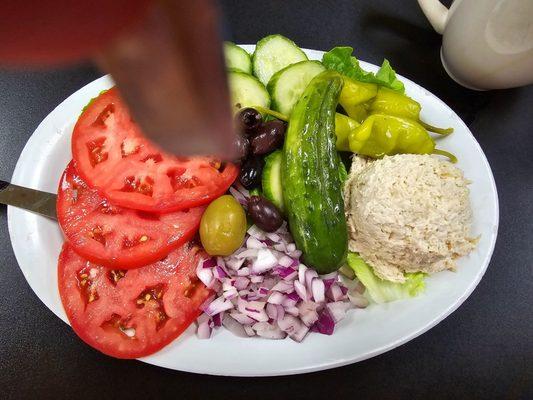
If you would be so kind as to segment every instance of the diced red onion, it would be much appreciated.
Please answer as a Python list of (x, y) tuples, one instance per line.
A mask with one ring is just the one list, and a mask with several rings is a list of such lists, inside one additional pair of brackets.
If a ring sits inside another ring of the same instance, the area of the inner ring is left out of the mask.
[(269, 319), (276, 320), (277, 318), (277, 308), (275, 304), (269, 303), (268, 302), (265, 309)]
[(307, 269), (305, 272), (305, 281), (304, 283), (307, 289), (310, 291), (312, 290), (312, 281), (313, 279), (318, 277), (318, 273), (314, 270), (310, 269)]
[[(325, 287), (324, 283), (321, 279), (317, 278), (316, 278), (312, 280), (311, 285), (311, 289), (314, 301), (318, 303), (321, 303), (325, 301)], [(295, 285), (296, 287), (296, 283), (295, 281)]]
[(281, 305), (286, 309), (289, 308), (296, 306), (298, 300), (297, 300), (290, 298), (286, 295)]
[(354, 292), (349, 291), (348, 293), (348, 297), (352, 304), (359, 308), (366, 308), (369, 304), (369, 302), (367, 298), (363, 295), (359, 293), (354, 291)]
[(289, 282), (282, 280), (277, 283), (277, 284), (273, 286), (271, 290), (276, 291), (282, 292), (283, 293), (287, 293), (293, 291), (294, 287), (292, 282)]
[(220, 265), (216, 265), (214, 269), (214, 274), (213, 272), (214, 277), (220, 281), (224, 278), (227, 277), (227, 273), (224, 270)]
[(247, 288), (249, 283), (250, 283), (250, 279), (244, 276), (240, 276), (236, 278), (235, 279), (234, 285), (237, 290), (243, 290)]
[(277, 325), (273, 325), (266, 322), (259, 322), (252, 325), (252, 328), (258, 336), (269, 339), (283, 339), (286, 337), (286, 333), (281, 330)]
[(309, 327), (313, 325), (318, 319), (317, 307), (318, 307), (316, 303), (312, 302), (301, 302), (298, 307), (299, 311), (299, 316), (302, 321), (305, 325)]
[(295, 291), (302, 300), (305, 301), (308, 299), (307, 295), (307, 291), (305, 286), (301, 283), (299, 281), (295, 281), (294, 284)]
[(212, 317), (213, 316), (224, 311), (229, 310), (233, 308), (233, 304), (230, 301), (223, 297), (220, 297), (209, 303), (209, 305), (203, 309), (204, 313)]
[(273, 247), (276, 250), (285, 253), (286, 251), (286, 245), (283, 243), (277, 243), (279, 244), (274, 244)]
[(249, 235), (252, 237), (261, 241), (265, 239), (267, 236), (265, 232), (255, 225), (252, 225), (247, 231), (248, 235)]
[(214, 327), (218, 327), (222, 326), (222, 321), (224, 317), (225, 312), (221, 312), (213, 316), (212, 319)]
[(266, 244), (257, 239), (250, 235), (246, 241), (246, 247), (249, 249), (261, 249), (267, 247)]
[(298, 307), (294, 306), (292, 307), (286, 307), (285, 310), (286, 313), (296, 317), (300, 316), (299, 315), (299, 311)]
[(341, 282), (343, 278), (336, 272), (320, 276), (316, 271), (307, 267), (299, 262), (301, 252), (296, 247), (284, 221), (281, 228), (272, 233), (264, 232), (254, 225), (248, 230), (244, 245), (236, 252), (228, 257), (209, 258), (201, 261), (197, 267), (197, 274), (200, 280), (217, 293), (217, 297), (212, 296), (200, 307), (205, 313), (198, 319), (198, 335), (206, 338), (211, 337), (212, 329), (222, 325), (241, 337), (256, 336), (272, 339), (282, 339), (287, 335), (296, 341), (301, 341), (310, 330), (326, 334), (332, 334), (336, 322), (344, 318), (347, 309), (353, 308), (352, 303), (359, 307), (366, 307), (366, 298), (356, 291), (354, 287), (360, 288), (357, 281)]
[(244, 249), (244, 250), (235, 254), (234, 257), (239, 258), (253, 258), (257, 257), (258, 249), (254, 248), (247, 248), (249, 249)]
[(343, 319), (345, 318), (347, 310), (351, 308), (352, 306), (349, 302), (339, 301), (338, 302), (334, 302), (330, 303), (327, 304), (326, 307), (335, 323), (337, 323)]
[(284, 298), (284, 295), (281, 293), (277, 291), (272, 291), (272, 292), (267, 301), (268, 303), (276, 305), (279, 304), (281, 304)]
[(243, 264), (246, 260), (246, 258), (233, 258), (231, 259), (226, 261), (226, 266), (230, 268), (235, 271), (239, 270)]
[(209, 259), (205, 259), (202, 263), (202, 268), (213, 268), (216, 264), (216, 260), (213, 258), (207, 258)]
[(234, 287), (231, 288), (223, 292), (223, 297), (229, 300), (230, 300), (238, 296), (238, 292), (236, 288)]
[(298, 279), (301, 284), (305, 285), (305, 274), (308, 269), (304, 264), (300, 264), (298, 268)]
[(340, 301), (343, 297), (344, 296), (340, 287), (337, 283), (333, 283), (328, 290), (327, 295), (329, 299), (335, 302)]
[(335, 271), (328, 274), (320, 275), (319, 278), (325, 281), (326, 280), (332, 280), (337, 281), (338, 279), (338, 272)]
[(277, 311), (277, 319), (278, 321), (283, 318), (284, 318), (285, 314), (285, 308), (281, 305), (276, 305)]
[(211, 268), (203, 268), (202, 263), (200, 264), (199, 264), (196, 270), (196, 274), (198, 278), (202, 283), (208, 287), (210, 286), (213, 280), (213, 273)]
[(294, 291), (292, 292), (291, 292), (286, 295), (287, 297), (288, 298), (297, 302), (301, 299), (299, 295)]
[(269, 232), (264, 236), (270, 240), (275, 243), (279, 243), (282, 239), (280, 235), (274, 232)]
[(197, 335), (199, 339), (208, 339), (211, 337), (212, 329), (209, 324), (209, 317), (204, 320), (200, 320), (200, 317), (197, 322), (198, 326), (197, 327)]
[(329, 335), (333, 334), (335, 325), (335, 322), (329, 312), (327, 308), (324, 308), (320, 314), (318, 319), (313, 326), (316, 331), (322, 334)]
[(249, 337), (254, 336), (255, 336), (255, 332), (251, 326), (249, 325), (244, 325), (243, 327), (246, 333)]
[(278, 323), (280, 329), (288, 334), (290, 338), (298, 342), (300, 342), (305, 336), (310, 329), (304, 325), (299, 319), (293, 316), (289, 315), (285, 315), (283, 319), (279, 320)]
[(239, 298), (237, 303), (238, 309), (241, 313), (248, 316), (256, 321), (261, 322), (268, 321), (268, 317), (264, 309), (266, 303), (257, 301), (247, 301), (241, 298)]
[(294, 280), (297, 276), (297, 271), (293, 269), (291, 273), (283, 277), (284, 280), (289, 281), (290, 281)]
[(236, 311), (232, 311), (229, 315), (239, 323), (243, 325), (249, 325), (255, 323), (256, 321), (246, 315)]
[(232, 317), (229, 315), (227, 313), (222, 321), (223, 326), (235, 335), (241, 337), (248, 337), (248, 335), (243, 327), (247, 325), (243, 325), (238, 322)]
[(243, 194), (233, 187), (230, 187), (229, 191), (232, 196), (243, 206), (247, 206), (248, 201), (247, 200), (247, 199)]
[(253, 264), (252, 271), (257, 274), (263, 273), (271, 269), (279, 263), (276, 258), (270, 250), (266, 249), (262, 249), (258, 251), (257, 258)]
[(283, 278), (291, 274), (295, 271), (293, 268), (280, 265), (274, 269), (274, 272)]

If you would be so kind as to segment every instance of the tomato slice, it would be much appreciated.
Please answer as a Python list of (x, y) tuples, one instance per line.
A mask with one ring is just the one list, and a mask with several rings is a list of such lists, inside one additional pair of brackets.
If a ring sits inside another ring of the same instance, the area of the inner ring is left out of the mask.
[(189, 241), (181, 247), (171, 252), (165, 259), (138, 269), (130, 270), (109, 269), (90, 262), (78, 255), (68, 243), (63, 246), (58, 265), (58, 281), (61, 300), (72, 328), (81, 339), (91, 346), (104, 353), (117, 358), (137, 358), (149, 355), (159, 350), (179, 336), (200, 314), (199, 307), (211, 293), (197, 278), (195, 272), (196, 266), (203, 254), (198, 246)]
[(117, 90), (112, 88), (94, 99), (80, 116), (74, 128), (72, 139), (72, 152), (78, 172), (90, 186), (98, 189), (113, 203), (124, 207), (153, 212), (167, 212), (189, 208), (205, 204), (225, 193), (238, 174), (238, 168), (230, 163), (222, 163), (214, 158), (204, 157), (179, 158), (163, 153), (143, 136), (139, 128), (133, 121)]
[(114, 206), (94, 189), (92, 189), (80, 178), (71, 162), (67, 167), (61, 179), (58, 192), (57, 207), (58, 221), (66, 237), (76, 251), (88, 260), (109, 267), (127, 269), (139, 267), (159, 260), (194, 236), (198, 230), (204, 206), (196, 207), (188, 210), (176, 211), (166, 214), (156, 214)]

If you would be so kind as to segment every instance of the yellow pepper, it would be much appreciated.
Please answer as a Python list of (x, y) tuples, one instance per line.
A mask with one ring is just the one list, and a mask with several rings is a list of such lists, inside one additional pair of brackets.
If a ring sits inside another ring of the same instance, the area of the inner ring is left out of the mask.
[(417, 122), (409, 119), (395, 116), (380, 114), (373, 114), (366, 119), (361, 125), (352, 130), (349, 136), (349, 147), (352, 152), (374, 158), (380, 158), (386, 155), (403, 154), (438, 154), (446, 156), (453, 162), (457, 161), (456, 157), (451, 153), (441, 150), (435, 148), (435, 143), (433, 139), (425, 129)]
[(356, 81), (347, 77), (343, 76), (344, 81), (344, 85), (339, 97), (339, 103), (344, 109), (348, 115), (350, 117), (361, 123), (366, 118), (368, 114), (367, 110), (369, 101), (375, 97), (378, 92), (378, 88), (377, 84), (367, 83)]
[(407, 118), (416, 121), (426, 129), (433, 132), (444, 135), (449, 134), (453, 132), (453, 128), (439, 128), (428, 124), (420, 120), (420, 116), (421, 106), (418, 102), (403, 94), (381, 86), (369, 106), (369, 114), (384, 114)]
[(339, 151), (350, 151), (349, 141), (349, 137), (352, 132), (360, 125), (357, 121), (349, 117), (339, 113), (336, 113), (335, 118), (335, 132), (337, 137), (336, 142), (336, 149)]

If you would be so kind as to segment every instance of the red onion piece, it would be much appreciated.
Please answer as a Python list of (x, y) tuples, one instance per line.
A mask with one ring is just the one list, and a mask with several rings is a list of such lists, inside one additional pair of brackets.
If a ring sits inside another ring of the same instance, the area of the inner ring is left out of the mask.
[(299, 281), (295, 281), (294, 284), (295, 291), (302, 300), (305, 301), (308, 299), (306, 287), (301, 283)]
[(223, 297), (219, 297), (213, 301), (203, 310), (205, 314), (206, 314), (212, 317), (213, 316), (224, 311), (229, 310), (233, 308), (233, 304), (228, 300)]
[(339, 302), (327, 303), (326, 307), (328, 311), (335, 323), (337, 323), (343, 319), (345, 318), (347, 310), (351, 308), (352, 306), (349, 302), (337, 301)]
[(267, 301), (269, 303), (275, 305), (281, 304), (283, 302), (284, 296), (283, 294), (277, 291), (272, 291)]
[[(314, 301), (318, 303), (321, 303), (325, 301), (325, 287), (324, 283), (321, 279), (317, 278), (316, 278), (312, 280), (311, 285), (311, 289)], [(296, 283), (295, 281), (295, 285), (296, 287)]]
[(266, 322), (259, 322), (252, 325), (252, 328), (258, 336), (269, 339), (283, 339), (286, 337), (286, 333), (281, 330), (277, 325), (273, 325)]
[(233, 318), (229, 315), (226, 315), (223, 320), (222, 322), (223, 326), (235, 335), (241, 337), (248, 337), (248, 335), (244, 329), (243, 325), (238, 322)]
[(334, 331), (335, 322), (326, 307), (319, 315), (318, 319), (312, 327), (318, 332), (327, 335), (332, 335)]
[(244, 314), (240, 313), (236, 311), (232, 311), (229, 315), (239, 323), (243, 325), (249, 325), (254, 323), (257, 322), (253, 319)]

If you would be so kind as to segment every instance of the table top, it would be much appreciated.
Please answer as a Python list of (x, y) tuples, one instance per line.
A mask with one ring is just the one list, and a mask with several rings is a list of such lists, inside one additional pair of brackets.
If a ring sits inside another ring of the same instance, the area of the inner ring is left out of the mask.
[[(263, 36), (274, 33), (284, 34), (303, 47), (324, 50), (341, 44), (353, 46), (359, 59), (378, 64), (386, 57), (398, 72), (425, 87), (450, 105), (467, 124), (481, 145), (493, 169), (500, 200), (500, 231), (493, 258), (485, 276), (470, 298), (454, 313), (427, 333), (392, 351), (369, 360), (341, 368), (299, 376), (249, 379), (203, 376), (167, 370), (134, 361), (122, 361), (107, 357), (83, 344), (72, 331), (41, 303), (27, 284), (15, 260), (8, 235), (5, 206), (0, 206), (0, 389), (3, 398), (154, 398), (250, 398), (300, 398), (353, 397), (384, 399), (413, 398), (533, 398), (533, 322), (531, 308), (533, 301), (532, 261), (533, 257), (533, 115), (533, 87), (487, 92), (475, 92), (460, 87), (447, 77), (439, 58), (440, 36), (434, 33), (415, 2), (385, 0), (361, 1), (228, 1), (221, 2), (229, 38), (238, 43), (254, 43)], [(58, 70), (34, 72), (0, 70), (0, 179), (9, 180), (19, 155), (30, 135), (45, 116), (70, 94), (102, 74), (88, 64)]]

